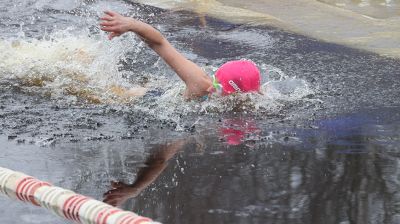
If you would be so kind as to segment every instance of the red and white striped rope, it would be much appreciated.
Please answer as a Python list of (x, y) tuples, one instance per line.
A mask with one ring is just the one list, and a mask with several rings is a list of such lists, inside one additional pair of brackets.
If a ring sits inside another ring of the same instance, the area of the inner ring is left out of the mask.
[(88, 224), (155, 224), (157, 223), (148, 218), (140, 216), (132, 212), (125, 211), (120, 209), (82, 195), (77, 194), (69, 190), (53, 186), (49, 183), (41, 181), (25, 174), (0, 167), (0, 193), (4, 194), (13, 199), (17, 199), (34, 205), (43, 207), (51, 211), (57, 215), (77, 223)]

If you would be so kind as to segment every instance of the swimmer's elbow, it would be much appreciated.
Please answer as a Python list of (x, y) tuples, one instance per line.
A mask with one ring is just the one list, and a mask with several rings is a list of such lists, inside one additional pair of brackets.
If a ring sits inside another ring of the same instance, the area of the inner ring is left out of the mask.
[(168, 42), (164, 36), (161, 33), (157, 32), (157, 35), (153, 36), (154, 37), (150, 40), (147, 40), (146, 42), (149, 46), (151, 48), (155, 50), (160, 49), (164, 47), (168, 44)]

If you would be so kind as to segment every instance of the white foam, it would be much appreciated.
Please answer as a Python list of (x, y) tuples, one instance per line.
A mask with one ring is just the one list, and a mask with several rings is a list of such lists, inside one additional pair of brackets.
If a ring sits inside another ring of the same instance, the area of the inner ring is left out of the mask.
[(96, 95), (100, 99), (106, 99), (110, 97), (110, 88), (113, 86), (118, 86), (122, 88), (130, 88), (133, 86), (122, 76), (127, 75), (119, 71), (119, 61), (124, 59), (126, 52), (135, 48), (141, 48), (139, 41), (129, 35), (111, 42), (107, 40), (105, 36), (97, 35), (91, 35), (86, 31), (79, 31), (80, 35), (75, 35), (76, 31), (73, 28), (56, 32), (41, 40), (36, 39), (20, 38), (16, 38), (0, 41), (0, 78), (15, 79), (24, 80), (28, 85), (39, 86), (51, 90), (51, 93), (58, 96), (73, 91), (84, 92)]

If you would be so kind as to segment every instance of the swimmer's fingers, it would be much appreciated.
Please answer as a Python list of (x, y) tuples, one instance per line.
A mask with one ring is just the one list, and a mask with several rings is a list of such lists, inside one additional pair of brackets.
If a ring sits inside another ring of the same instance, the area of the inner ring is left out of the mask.
[(118, 188), (124, 186), (128, 186), (128, 185), (120, 181), (111, 181), (111, 187), (114, 188)]
[(102, 25), (101, 30), (108, 32), (119, 32), (119, 28), (115, 26), (103, 26)]
[(103, 200), (103, 202), (112, 206), (117, 207), (119, 205), (117, 200), (114, 200), (107, 199)]
[(103, 197), (113, 197), (110, 195), (123, 195), (125, 194), (120, 192), (122, 191), (119, 189), (112, 189), (108, 191), (103, 194)]
[(117, 205), (121, 204), (121, 203), (123, 200), (121, 196), (109, 195), (105, 195), (103, 201), (105, 203), (109, 204), (113, 206), (117, 206)]
[(121, 15), (115, 12), (110, 10), (106, 10), (105, 12), (104, 10), (104, 13), (112, 17)]
[(114, 18), (108, 15), (103, 15), (105, 16), (100, 17), (100, 19), (106, 21), (110, 21), (114, 20)]
[(110, 40), (121, 35), (124, 32), (121, 32), (119, 28), (114, 26), (103, 26), (102, 25), (101, 30), (108, 32), (110, 32), (110, 35), (109, 33), (108, 37)]
[(118, 22), (116, 21), (104, 21), (99, 24), (102, 26), (113, 26), (118, 24)]
[(115, 37), (117, 37), (121, 35), (120, 33), (113, 32), (108, 35), (109, 40), (111, 40)]
[(99, 19), (106, 21), (111, 21), (118, 20), (118, 19), (123, 17), (123, 16), (115, 12), (111, 11), (104, 11), (105, 15), (104, 15)]
[(129, 32), (131, 27), (134, 23), (134, 19), (129, 17), (124, 17), (121, 15), (115, 12), (111, 11), (104, 11), (105, 15), (100, 19), (102, 20), (100, 24), (102, 30), (110, 33), (108, 37), (110, 40), (126, 32)]
[(110, 40), (113, 39), (113, 38), (121, 35), (121, 33), (118, 26), (118, 21), (112, 20), (112, 18), (108, 16), (105, 16), (100, 19), (104, 20), (100, 23), (101, 29), (102, 30), (107, 32), (111, 32), (110, 33), (108, 36), (108, 37)]

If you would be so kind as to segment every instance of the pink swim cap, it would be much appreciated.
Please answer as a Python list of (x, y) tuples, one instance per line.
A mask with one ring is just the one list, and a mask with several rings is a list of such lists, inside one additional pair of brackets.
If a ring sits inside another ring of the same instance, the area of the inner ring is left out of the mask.
[(222, 87), (222, 95), (228, 95), (232, 93), (239, 92), (248, 92), (259, 91), (260, 87), (260, 82), (261, 80), (260, 73), (257, 67), (252, 61), (244, 60), (239, 60), (235, 61), (231, 61), (224, 64), (217, 70), (215, 76), (218, 82)]

